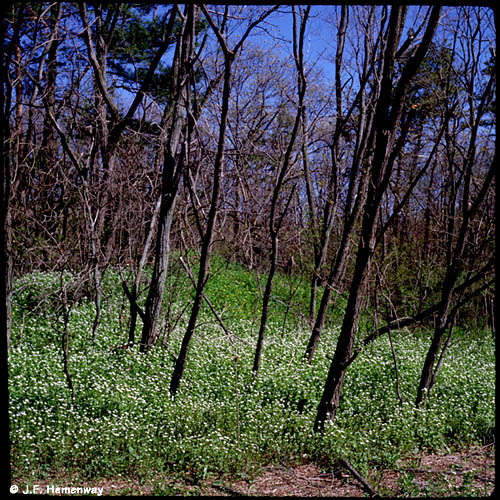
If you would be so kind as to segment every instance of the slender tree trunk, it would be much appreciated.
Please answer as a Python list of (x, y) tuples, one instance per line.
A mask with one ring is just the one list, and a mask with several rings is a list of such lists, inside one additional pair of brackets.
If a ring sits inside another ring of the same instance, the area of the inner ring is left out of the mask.
[[(370, 260), (370, 253), (367, 246), (360, 248), (357, 259), (343, 322), (334, 357), (330, 366), (321, 400), (318, 406), (316, 419), (314, 425), (314, 432), (322, 432), (327, 419), (334, 420), (339, 405), (341, 390), (346, 372), (347, 363), (352, 353), (361, 310)], [(371, 228), (365, 228), (370, 232), (367, 237), (370, 239)]]
[(269, 305), (271, 297), (273, 280), (277, 266), (277, 238), (273, 238), (272, 240), (271, 261), (263, 296), (261, 317), (256, 348), (252, 370), (254, 375), (257, 376), (259, 371), (262, 354), (263, 343), (265, 334), (269, 311)]
[[(7, 85), (11, 59), (13, 55), (14, 47), (19, 44), (19, 33), (25, 7), (24, 5), (19, 6), (15, 12), (14, 3), (6, 2), (0, 6), (0, 38), (3, 42), (3, 46), (0, 52), (0, 321), (1, 387), (1, 398), (6, 402), (4, 412), (7, 424), (4, 431), (5, 441), (4, 460), (2, 464), (4, 473), (10, 487), (11, 475), (11, 445), (10, 440), (8, 370), (8, 352), (10, 347), (11, 333), (12, 264), (12, 258), (10, 242), (10, 203), (12, 175), (10, 157), (10, 150), (11, 131), (9, 123), (12, 96), (10, 85)], [(12, 28), (13, 33), (11, 48), (6, 44), (7, 34), (10, 27), (9, 21), (13, 16), (14, 20)]]
[[(172, 121), (165, 150), (161, 190), (162, 194), (155, 254), (155, 262), (147, 298), (140, 350), (145, 353), (154, 345), (158, 336), (157, 328), (162, 304), (170, 254), (170, 239), (171, 227), (175, 209), (178, 188), (184, 165), (191, 129), (195, 125), (188, 120), (188, 130), (186, 131), (186, 115), (191, 116), (189, 88), (194, 52), (195, 27), (198, 11), (196, 5), (188, 5), (185, 10), (184, 24), (181, 36), (177, 45), (174, 57), (174, 70), (175, 86), (177, 94), (174, 106)], [(182, 145), (182, 152), (178, 156), (177, 151), (183, 131), (186, 135)]]
[[(351, 212), (345, 217), (341, 240), (329, 273), (324, 291), (322, 296), (314, 325), (306, 348), (305, 357), (309, 364), (312, 360), (326, 319), (328, 309), (334, 289), (338, 286), (341, 281), (350, 252), (350, 242), (352, 233), (356, 222), (364, 205), (366, 198), (366, 190), (368, 177), (365, 170), (361, 176), (357, 189), (358, 193), (354, 202)], [(351, 171), (347, 200), (347, 206), (350, 206), (354, 197), (354, 193), (359, 163), (355, 162)]]
[[(174, 395), (178, 389), (185, 369), (190, 342), (195, 330), (197, 320), (201, 306), (204, 288), (207, 281), (210, 261), (212, 240), (216, 218), (222, 172), (224, 164), (225, 143), (231, 88), (232, 65), (238, 52), (253, 28), (278, 7), (274, 7), (264, 12), (258, 19), (251, 23), (232, 51), (229, 49), (223, 35), (216, 25), (205, 6), (201, 5), (202, 10), (217, 38), (224, 54), (224, 71), (221, 116), (217, 149), (214, 165), (213, 183), (206, 230), (202, 238), (202, 245), (196, 291), (189, 321), (174, 368), (170, 384), (170, 393)], [(226, 7), (223, 24), (227, 21), (228, 8)]]
[(210, 206), (205, 234), (203, 235), (198, 276), (195, 296), (188, 324), (175, 365), (170, 384), (170, 393), (174, 395), (177, 391), (185, 369), (190, 342), (195, 330), (197, 320), (203, 299), (203, 293), (208, 274), (211, 252), (211, 246), (215, 221), (217, 214), (217, 204), (219, 197), (221, 175), (224, 159), (224, 148), (230, 92), (230, 82), (232, 70), (232, 63), (234, 59), (234, 54), (230, 53), (225, 56), (224, 81), (223, 96), (217, 153), (216, 155), (213, 178), (213, 185)]
[[(416, 406), (420, 405), (428, 396), (440, 366), (434, 367), (445, 336), (447, 327), (454, 318), (449, 318), (449, 311), (452, 300), (453, 289), (462, 271), (466, 252), (466, 242), (470, 229), (470, 224), (487, 195), (494, 177), (494, 166), (496, 162), (496, 153), (491, 165), (475, 198), (472, 200), (471, 191), (473, 176), (473, 167), (476, 160), (476, 143), (479, 127), (488, 102), (492, 99), (493, 86), (496, 79), (496, 71), (493, 71), (482, 93), (479, 104), (474, 114), (474, 107), (470, 105), (470, 125), (471, 133), (467, 150), (457, 183), (461, 183), (461, 203), (462, 207), (461, 223), (458, 229), (458, 234), (455, 241), (456, 213), (456, 202), (459, 185), (451, 184), (452, 189), (448, 213), (449, 219), (447, 227), (446, 256), (446, 273), (443, 280), (439, 313), (437, 317), (437, 323), (430, 346), (427, 353), (422, 370), (419, 384), (417, 389)], [(448, 148), (454, 148), (447, 129), (446, 140)], [(452, 158), (449, 150), (450, 171), (454, 171)]]
[(130, 302), (130, 319), (128, 343), (132, 345), (135, 341), (135, 331), (137, 322), (138, 310), (137, 302), (140, 284), (141, 283), (144, 267), (149, 253), (160, 212), (162, 196), (160, 196), (157, 201), (154, 208), (152, 217), (141, 256), (132, 288)]
[(168, 268), (170, 252), (170, 235), (176, 200), (179, 179), (183, 164), (182, 160), (176, 163), (173, 157), (167, 154), (166, 155), (162, 179), (162, 199), (160, 211), (158, 233), (155, 254), (155, 262), (146, 302), (145, 315), (142, 332), (141, 345), (141, 352), (147, 352), (154, 344), (157, 337), (157, 326), (159, 318)]
[[(340, 282), (350, 250), (350, 237), (352, 226), (346, 221), (344, 227), (342, 238), (338, 249), (322, 295), (319, 307), (310, 337), (306, 349), (305, 356), (308, 362), (311, 362), (319, 342), (320, 337), (325, 321), (333, 292)], [(361, 202), (362, 197), (358, 198)]]
[(292, 190), (285, 208), (278, 221), (275, 221), (276, 212), (278, 200), (283, 184), (285, 177), (290, 165), (290, 160), (301, 120), (305, 115), (303, 110), (306, 85), (303, 56), (303, 45), (305, 29), (310, 9), (309, 5), (303, 14), (301, 14), (300, 29), (300, 34), (297, 33), (297, 19), (295, 7), (293, 7), (294, 20), (293, 27), (294, 36), (293, 40), (294, 50), (294, 57), (298, 74), (298, 105), (294, 125), (292, 132), (278, 177), (273, 192), (270, 211), (269, 226), (272, 247), (271, 254), (271, 262), (263, 298), (262, 311), (257, 344), (253, 366), (253, 374), (257, 377), (259, 369), (262, 353), (262, 349), (267, 322), (272, 289), (272, 283), (277, 268), (278, 248), (278, 236), (281, 224), (285, 216), (294, 191)]
[[(325, 261), (333, 225), (333, 217), (337, 199), (338, 171), (338, 154), (342, 132), (345, 126), (342, 109), (342, 93), (341, 72), (348, 16), (348, 6), (342, 6), (340, 23), (337, 33), (337, 47), (335, 67), (336, 109), (335, 126), (333, 142), (330, 146), (331, 156), (331, 167), (322, 221), (321, 231), (313, 221), (313, 241), (314, 267), (311, 282), (311, 288), (309, 308), (309, 317), (312, 326), (316, 317), (316, 296), (320, 281), (321, 271)], [(304, 141), (302, 147), (306, 185), (311, 217), (315, 217), (317, 212), (313, 196), (307, 153), (306, 114), (304, 109), (302, 122)]]
[[(13, 166), (11, 160), (11, 147), (12, 133), (9, 122), (12, 98), (12, 87), (8, 84), (10, 63), (20, 42), (19, 35), (21, 24), (24, 18), (24, 6), (15, 7), (13, 2), (5, 2), (0, 9), (0, 39), (6, 40), (6, 35), (9, 28), (9, 19), (13, 18), (12, 37), (9, 45), (5, 45), (1, 51), (0, 68), (0, 322), (1, 350), (5, 357), (5, 370), (7, 370), (7, 356), (11, 340), (11, 329), (12, 317), (11, 308), (13, 284), (12, 237), (10, 202), (12, 190)], [(18, 103), (21, 96), (16, 96)], [(20, 149), (15, 153), (20, 154)], [(6, 384), (7, 377), (4, 378)], [(19, 110), (19, 106), (15, 107)]]
[[(277, 269), (278, 249), (278, 238), (279, 228), (283, 219), (287, 212), (289, 203), (294, 193), (294, 188), (290, 194), (288, 202), (275, 228), (274, 216), (277, 199), (273, 199), (270, 219), (272, 248), (271, 251), (271, 261), (266, 282), (266, 286), (264, 291), (263, 298), (261, 318), (256, 349), (254, 357), (253, 370), (254, 376), (257, 376), (259, 371), (263, 344), (268, 318), (270, 301), (272, 292), (272, 283)], [(286, 172), (287, 159), (282, 167)], [(276, 193), (278, 194), (280, 190), (277, 188)]]
[[(137, 110), (144, 96), (144, 90), (151, 81), (152, 77), (169, 45), (177, 13), (175, 5), (166, 15), (165, 20), (169, 17), (165, 30), (164, 38), (149, 67), (138, 91), (125, 116), (121, 119), (118, 108), (108, 90), (106, 79), (106, 69), (107, 53), (110, 42), (123, 6), (118, 5), (108, 10), (108, 14), (105, 19), (102, 14), (102, 5), (96, 5), (96, 16), (94, 24), (95, 40), (94, 44), (91, 34), (91, 26), (88, 19), (86, 4), (82, 3), (79, 7), (84, 29), (83, 33), (94, 78), (96, 108), (98, 117), (96, 126), (97, 146), (100, 150), (104, 167), (102, 175), (95, 174), (100, 182), (94, 217), (89, 209), (90, 225), (93, 232), (91, 247), (95, 291), (96, 313), (93, 331), (94, 335), (99, 323), (101, 292), (99, 263), (101, 254), (101, 245), (105, 250), (105, 256), (110, 257), (116, 229), (114, 214), (110, 211), (111, 191), (106, 186), (114, 181), (113, 176), (116, 159), (116, 147), (123, 131)], [(106, 223), (111, 227), (106, 247), (102, 239)]]
[[(453, 296), (454, 288), (461, 272), (466, 239), (469, 232), (469, 224), (484, 199), (494, 177), (494, 166), (496, 162), (496, 157), (491, 166), (479, 192), (472, 203), (468, 198), (464, 200), (464, 215), (455, 247), (454, 247), (450, 265), (443, 280), (440, 305), (437, 316), (437, 323), (430, 346), (427, 353), (422, 370), (415, 403), (418, 407), (428, 396), (433, 382), (437, 375), (437, 371), (434, 367), (443, 343), (446, 331), (450, 323), (450, 309)], [(449, 234), (447, 238), (452, 239), (454, 234)], [(469, 163), (470, 168), (473, 163)], [(464, 189), (465, 194), (468, 189)]]
[[(106, 100), (107, 90), (106, 74), (107, 56), (107, 48), (104, 42), (103, 33), (104, 29), (101, 6), (96, 6), (95, 29), (95, 47), (93, 43), (85, 5), (80, 4), (80, 15), (86, 29), (85, 36), (89, 57), (94, 64), (94, 103), (96, 114), (93, 133), (96, 138), (96, 147), (101, 150), (101, 154), (104, 167), (102, 175), (96, 165), (88, 165), (93, 169), (86, 182), (93, 188), (94, 181), (97, 185), (97, 189), (89, 189), (85, 186), (84, 198), (85, 198), (90, 244), (89, 274), (91, 275), (94, 288), (95, 313), (92, 330), (92, 339), (94, 339), (100, 322), (102, 293), (101, 286), (101, 237), (103, 233), (110, 195), (110, 191), (105, 184), (111, 178), (114, 163), (109, 142), (108, 106), (110, 102)], [(46, 111), (50, 114), (52, 110), (49, 101), (46, 106)], [(96, 202), (92, 203), (91, 196), (95, 190), (96, 196)], [(115, 114), (114, 119), (118, 119)]]
[(55, 155), (56, 151), (55, 136), (53, 127), (50, 118), (47, 116), (49, 111), (56, 117), (55, 107), (56, 91), (56, 82), (58, 70), (57, 65), (57, 56), (59, 32), (59, 25), (62, 11), (60, 2), (52, 5), (51, 9), (50, 20), (53, 41), (50, 44), (47, 54), (47, 80), (45, 98), (45, 106), (47, 110), (44, 120), (42, 143), (42, 154), (49, 167), (56, 159)]
[[(9, 143), (10, 129), (7, 117), (4, 112), (4, 104), (5, 98), (3, 94), (4, 82), (0, 79), (1, 93), (0, 100), (2, 115), (0, 118), (1, 122), (0, 147), (1, 156), (0, 175), (0, 284), (0, 326), (2, 334), (2, 346), (5, 347), (5, 355), (10, 347), (11, 323), (12, 269), (12, 261), (10, 247), (10, 217), (9, 202), (11, 190), (11, 170), (9, 150)], [(6, 74), (2, 67), (2, 75)]]
[[(373, 68), (373, 60), (376, 54), (371, 54), (369, 39), (365, 38), (365, 56), (362, 74), (362, 84), (354, 101), (346, 115), (342, 114), (341, 86), (336, 85), (336, 97), (337, 115), (343, 119), (337, 117), (332, 147), (332, 169), (331, 178), (336, 175), (337, 165), (337, 157), (340, 138), (348, 118), (352, 113), (359, 100), (359, 114), (355, 149), (350, 172), (344, 220), (340, 244), (333, 259), (308, 343), (305, 354), (305, 359), (310, 363), (313, 358), (325, 322), (333, 291), (338, 288), (342, 280), (347, 262), (350, 255), (351, 239), (355, 226), (366, 199), (367, 175), (367, 170), (363, 169), (361, 174), (359, 174), (362, 164), (366, 159), (366, 151), (374, 147), (373, 143), (368, 143), (373, 125), (374, 115), (373, 106), (368, 107), (364, 93), (364, 88)], [(342, 49), (346, 33), (338, 33), (339, 40), (336, 59), (336, 78), (340, 83), (341, 75)], [(367, 26), (371, 27), (374, 20), (374, 8), (372, 8)], [(374, 103), (378, 97), (379, 88), (377, 87), (372, 97)], [(344, 19), (340, 26), (347, 25), (347, 13), (343, 13)], [(330, 207), (328, 203), (325, 207), (325, 218)], [(380, 75), (376, 75), (376, 80), (380, 79)]]

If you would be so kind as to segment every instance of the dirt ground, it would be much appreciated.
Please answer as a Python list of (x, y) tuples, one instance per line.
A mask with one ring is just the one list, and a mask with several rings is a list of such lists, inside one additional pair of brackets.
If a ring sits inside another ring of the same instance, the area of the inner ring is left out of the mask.
[[(402, 496), (421, 497), (475, 496), (480, 497), (493, 496), (495, 481), (495, 453), (494, 444), (483, 447), (447, 455), (432, 454), (411, 456), (399, 463), (396, 470), (380, 471), (377, 476), (356, 478), (356, 474), (340, 464), (330, 470), (322, 469), (314, 464), (307, 464), (294, 466), (274, 465), (266, 467), (252, 480), (210, 480), (194, 485), (188, 481), (176, 481), (158, 489), (158, 484), (165, 484), (165, 480), (142, 484), (126, 479), (92, 481), (83, 484), (79, 481), (78, 486), (85, 486), (103, 488), (103, 495), (110, 496), (118, 495), (145, 496), (162, 495), (162, 490), (169, 494), (207, 496), (279, 496), (316, 497), (361, 497), (372, 496), (375, 491), (379, 496), (394, 497)], [(68, 478), (59, 476), (43, 480), (37, 483), (42, 489), (49, 484), (72, 485)], [(363, 487), (362, 480), (366, 481)]]
[[(469, 492), (475, 491), (478, 496), (491, 496), (495, 482), (495, 460), (493, 447), (489, 447), (452, 455), (429, 455), (412, 457), (399, 464), (398, 470), (382, 471), (382, 479), (375, 483), (369, 478), (363, 478), (381, 496), (398, 497), (401, 490), (401, 476), (410, 474), (411, 480), (415, 485), (415, 491), (419, 491), (425, 496), (435, 496), (441, 486), (442, 496), (455, 496), (463, 486), (465, 477), (470, 478)], [(239, 495), (254, 496), (347, 497), (373, 496), (345, 467), (323, 472), (317, 465), (309, 464), (295, 467), (275, 466), (268, 467), (262, 474), (249, 484), (243, 482), (233, 483), (230, 488)], [(225, 493), (231, 496), (231, 490)]]

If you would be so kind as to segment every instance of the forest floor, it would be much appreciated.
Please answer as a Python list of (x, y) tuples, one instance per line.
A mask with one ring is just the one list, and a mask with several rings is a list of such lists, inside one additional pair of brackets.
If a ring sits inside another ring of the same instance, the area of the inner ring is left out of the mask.
[[(176, 479), (171, 482), (164, 478), (140, 484), (130, 479), (122, 478), (86, 482), (72, 480), (65, 475), (59, 475), (36, 482), (43, 490), (46, 485), (83, 486), (102, 488), (102, 495), (109, 496), (119, 495), (148, 496), (161, 495), (167, 492), (171, 495), (220, 496), (286, 496), (309, 497), (358, 497), (371, 496), (359, 481), (347, 470), (341, 467), (330, 470), (323, 469), (314, 464), (288, 465), (280, 465), (265, 466), (252, 480), (233, 479), (226, 477), (217, 480), (209, 479), (194, 484), (187, 478), (183, 480)], [(465, 496), (486, 497), (492, 495), (495, 483), (495, 448), (494, 444), (451, 454), (421, 454), (412, 456), (400, 461), (396, 470), (377, 471), (377, 476), (364, 478), (381, 496), (392, 497), (438, 497)]]

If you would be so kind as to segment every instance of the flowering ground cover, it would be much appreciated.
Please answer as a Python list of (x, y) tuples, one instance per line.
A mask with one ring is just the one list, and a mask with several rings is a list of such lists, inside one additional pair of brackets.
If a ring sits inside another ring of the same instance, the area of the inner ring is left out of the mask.
[[(222, 314), (232, 336), (228, 336), (208, 309), (203, 311), (189, 353), (187, 369), (175, 399), (168, 393), (169, 381), (185, 324), (183, 316), (149, 354), (139, 354), (138, 348), (114, 349), (127, 340), (127, 306), (123, 298), (119, 275), (114, 271), (106, 272), (103, 317), (94, 340), (91, 331), (95, 312), (93, 303), (84, 297), (70, 304), (68, 325), (69, 345), (68, 369), (73, 387), (73, 400), (63, 368), (62, 342), (65, 324), (55, 298), (61, 283), (73, 280), (70, 274), (35, 273), (16, 280), (13, 310), (14, 328), (9, 359), (9, 399), (12, 476), (20, 485), (37, 484), (59, 473), (76, 481), (130, 481), (137, 486), (128, 493), (141, 494), (141, 485), (153, 483), (152, 494), (179, 494), (179, 478), (191, 485), (212, 484), (229, 477), (234, 481), (247, 481), (268, 466), (300, 467), (312, 464), (324, 471), (333, 469), (342, 456), (375, 485), (382, 484), (383, 471), (400, 468), (401, 461), (420, 454), (454, 454), (463, 449), (491, 446), (495, 433), (495, 343), (491, 333), (459, 329), (442, 366), (428, 403), (416, 410), (414, 403), (419, 374), (429, 341), (424, 331), (394, 333), (392, 338), (398, 363), (400, 402), (396, 390), (394, 358), (387, 338), (382, 337), (366, 348), (348, 370), (340, 408), (334, 423), (320, 436), (312, 432), (315, 414), (338, 333), (335, 323), (323, 335), (311, 366), (302, 360), (309, 333), (299, 316), (285, 311), (288, 287), (277, 287), (276, 311), (267, 329), (260, 374), (256, 379), (251, 374), (258, 325), (254, 319), (259, 290), (249, 273), (232, 267), (221, 271), (208, 292)], [(399, 493), (415, 495), (419, 491), (414, 482), (401, 482)], [(180, 312), (190, 292), (186, 291), (170, 309)], [(477, 493), (470, 482), (453, 494), (470, 495)]]

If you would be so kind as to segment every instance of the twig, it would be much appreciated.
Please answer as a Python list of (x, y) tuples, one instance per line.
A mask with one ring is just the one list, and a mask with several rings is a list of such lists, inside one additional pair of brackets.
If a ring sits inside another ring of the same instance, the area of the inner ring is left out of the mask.
[(495, 445), (495, 443), (490, 443), (488, 444), (483, 446), (479, 448), (474, 449), (466, 455), (467, 457), (482, 453), (482, 452), (488, 448), (496, 446)]
[[(463, 475), (468, 473), (475, 472), (474, 470), (464, 470), (446, 471), (434, 469), (417, 468), (413, 468), (409, 467), (410, 468), (401, 468), (396, 470), (403, 472), (410, 472), (424, 474), (440, 474), (451, 475), (449, 474), (458, 475)], [(494, 479), (487, 476), (478, 473), (474, 473), (474, 478), (484, 482), (489, 482), (494, 483), (495, 481)]]
[[(203, 291), (201, 295), (206, 302), (212, 312), (220, 325), (228, 337), (230, 343), (234, 345), (233, 335), (231, 331), (226, 327), (222, 319), (219, 315), (214, 307)], [(181, 263), (186, 271), (195, 288), (196, 288), (196, 282), (189, 268), (185, 263), (181, 256), (179, 259)]]

